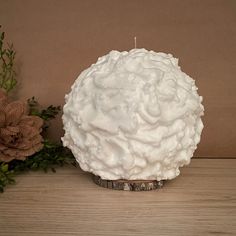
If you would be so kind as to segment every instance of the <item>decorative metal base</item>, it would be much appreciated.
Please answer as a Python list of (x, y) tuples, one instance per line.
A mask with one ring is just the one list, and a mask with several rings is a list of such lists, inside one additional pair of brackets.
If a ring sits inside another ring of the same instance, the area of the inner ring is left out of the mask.
[(162, 187), (164, 183), (164, 181), (163, 180), (159, 181), (155, 180), (105, 180), (100, 178), (102, 177), (98, 176), (95, 176), (94, 174), (93, 179), (93, 181), (98, 185), (102, 187), (117, 190), (136, 191), (145, 191), (154, 190)]

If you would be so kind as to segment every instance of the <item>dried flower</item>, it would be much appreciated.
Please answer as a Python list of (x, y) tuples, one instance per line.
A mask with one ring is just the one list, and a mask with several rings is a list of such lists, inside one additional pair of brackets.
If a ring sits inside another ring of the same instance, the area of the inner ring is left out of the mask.
[(27, 105), (20, 101), (9, 102), (5, 93), (0, 90), (0, 161), (8, 162), (14, 159), (23, 160), (27, 157), (32, 155), (43, 148), (43, 144), (42, 143), (43, 139), (40, 134), (42, 130), (43, 120), (36, 116), (31, 116), (27, 115)]

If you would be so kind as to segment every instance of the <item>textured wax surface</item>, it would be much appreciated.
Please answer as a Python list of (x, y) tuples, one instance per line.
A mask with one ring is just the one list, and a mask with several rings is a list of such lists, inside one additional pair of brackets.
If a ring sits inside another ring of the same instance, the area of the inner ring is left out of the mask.
[(112, 180), (119, 179), (172, 179), (179, 175), (179, 167), (189, 164), (194, 151), (199, 143), (203, 125), (200, 117), (203, 115), (202, 97), (198, 95), (194, 80), (183, 72), (178, 65), (178, 59), (174, 58), (171, 54), (159, 53), (142, 49), (134, 49), (128, 52), (112, 51), (108, 54), (98, 59), (97, 63), (82, 72), (75, 82), (70, 93), (66, 97), (66, 103), (63, 110), (63, 121), (65, 134), (62, 139), (64, 146), (69, 147), (83, 170), (91, 172), (103, 178)]

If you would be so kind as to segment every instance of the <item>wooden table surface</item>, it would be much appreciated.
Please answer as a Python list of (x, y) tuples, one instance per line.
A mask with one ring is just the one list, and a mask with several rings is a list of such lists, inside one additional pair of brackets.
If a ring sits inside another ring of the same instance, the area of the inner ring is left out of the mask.
[(82, 172), (79, 168), (69, 167), (58, 169), (56, 173), (31, 172), (17, 177), (17, 184), (6, 189), (5, 193), (0, 195), (0, 236), (6, 236), (83, 235), (101, 235), (105, 236), (122, 235), (169, 235), (236, 235), (236, 159), (193, 159), (190, 166), (182, 168), (181, 175), (174, 180), (165, 183), (164, 189), (145, 192), (130, 192), (105, 189), (98, 186), (92, 182), (90, 174)]

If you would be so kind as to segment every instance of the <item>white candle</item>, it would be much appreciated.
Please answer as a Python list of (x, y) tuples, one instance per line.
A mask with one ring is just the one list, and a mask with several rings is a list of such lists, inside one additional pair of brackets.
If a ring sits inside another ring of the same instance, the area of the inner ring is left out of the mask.
[(91, 172), (103, 178), (112, 180), (119, 179), (134, 180), (132, 179), (155, 180), (172, 179), (179, 175), (179, 167), (188, 164), (199, 142), (203, 126), (201, 119), (203, 113), (202, 98), (198, 95), (194, 80), (183, 72), (178, 65), (178, 59), (174, 58), (171, 54), (159, 53), (142, 49), (134, 49), (128, 52), (112, 51), (108, 54), (98, 59), (97, 63), (82, 72), (75, 82), (70, 93), (66, 97), (66, 103), (64, 107), (63, 119), (65, 134), (62, 139), (64, 145), (71, 149), (76, 159), (83, 170)]

